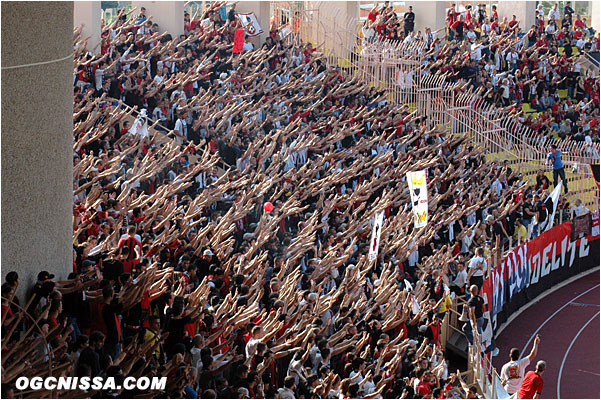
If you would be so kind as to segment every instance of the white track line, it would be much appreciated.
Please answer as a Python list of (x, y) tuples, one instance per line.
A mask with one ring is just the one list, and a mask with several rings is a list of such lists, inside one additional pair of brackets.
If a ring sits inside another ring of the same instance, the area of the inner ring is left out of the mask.
[(601, 286), (601, 284), (598, 284), (593, 287), (578, 295), (565, 304), (557, 310), (543, 322), (531, 336), (523, 348), (520, 355), (520, 360), (524, 354), (526, 349), (534, 338), (542, 328), (548, 322), (572, 302), (577, 299), (591, 291)]
[(524, 312), (532, 306), (537, 303), (541, 301), (549, 295), (554, 293), (558, 290), (580, 279), (593, 273), (599, 273), (601, 266), (596, 267), (571, 277), (547, 290), (537, 296), (528, 303), (521, 307), (515, 312), (504, 322), (499, 326), (496, 332), (497, 337), (501, 335), (505, 328), (509, 326), (512, 322)]
[(557, 388), (557, 398), (560, 399), (560, 389), (562, 373), (568, 355), (572, 347), (579, 336), (586, 327), (597, 317), (601, 314), (601, 312), (597, 312), (594, 316), (585, 323), (578, 332), (573, 339), (565, 353), (560, 367), (558, 375)]

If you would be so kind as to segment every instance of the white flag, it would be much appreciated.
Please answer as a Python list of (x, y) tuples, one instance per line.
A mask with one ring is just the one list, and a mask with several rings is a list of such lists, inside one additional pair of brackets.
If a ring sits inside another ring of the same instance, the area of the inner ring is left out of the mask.
[(556, 187), (554, 189), (545, 201), (545, 205), (547, 210), (547, 219), (543, 222), (544, 226), (544, 231), (541, 227), (540, 233), (546, 231), (553, 227), (554, 222), (554, 218), (562, 188), (563, 182), (560, 180)]
[(486, 311), (483, 312), (484, 323), (483, 330), (481, 337), (483, 350), (487, 348), (492, 344), (493, 334), (492, 320), (490, 316), (488, 296), (484, 293), (483, 298), (485, 303), (485, 307)]
[(384, 216), (384, 210), (383, 212), (378, 213), (375, 217), (370, 244), (369, 253), (368, 257), (370, 261), (376, 259), (377, 257), (380, 241), (381, 228), (382, 228)]
[(147, 118), (147, 109), (142, 109), (139, 115), (134, 122), (130, 128), (129, 133), (134, 135), (138, 135), (143, 138), (149, 135), (148, 129)]
[(252, 37), (257, 36), (263, 33), (263, 31), (260, 25), (254, 12), (250, 12), (252, 13), (242, 14), (238, 13), (237, 16), (241, 22), (248, 35)]
[(281, 40), (283, 40), (291, 33), (290, 28), (289, 28), (286, 26), (281, 29), (280, 30), (279, 35)]
[(411, 301), (412, 313), (414, 314), (418, 314), (420, 311), (420, 306), (415, 297), (412, 293), (411, 296)]
[(410, 191), (412, 207), (414, 215), (414, 226), (417, 228), (426, 226), (428, 222), (428, 200), (426, 176), (426, 170), (422, 170), (420, 171), (413, 171), (407, 172), (406, 177)]

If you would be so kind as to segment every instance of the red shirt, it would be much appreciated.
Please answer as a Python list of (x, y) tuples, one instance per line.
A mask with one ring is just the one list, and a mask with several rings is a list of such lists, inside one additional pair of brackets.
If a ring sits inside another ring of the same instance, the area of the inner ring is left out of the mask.
[(377, 17), (379, 13), (377, 12), (372, 12), (370, 11), (367, 18), (371, 23), (375, 22)]
[(142, 247), (142, 246), (140, 242), (134, 237), (128, 236), (128, 237), (120, 239), (119, 243), (118, 244), (118, 249), (120, 249), (124, 246), (127, 245), (129, 249), (129, 253), (127, 257), (127, 260), (135, 260), (136, 258), (135, 247), (139, 247), (141, 251)]
[(420, 381), (420, 382), (417, 387), (417, 393), (421, 395), (422, 396), (426, 396), (431, 394), (432, 392), (432, 384), (433, 383)]
[(523, 399), (532, 399), (536, 393), (541, 394), (543, 387), (544, 382), (542, 378), (537, 374), (533, 371), (526, 372), (522, 385), (517, 394), (518, 398)]

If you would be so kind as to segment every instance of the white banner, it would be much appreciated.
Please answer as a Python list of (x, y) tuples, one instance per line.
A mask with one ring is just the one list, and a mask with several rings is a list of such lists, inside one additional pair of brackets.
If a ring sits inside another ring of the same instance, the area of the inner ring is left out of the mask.
[(425, 169), (420, 171), (413, 171), (407, 172), (406, 177), (410, 191), (412, 207), (414, 215), (414, 226), (417, 228), (426, 226), (428, 222), (428, 199), (427, 188), (426, 173)]
[(130, 128), (129, 133), (134, 135), (138, 135), (144, 138), (149, 135), (146, 115), (147, 111), (146, 109), (142, 109), (139, 115), (136, 119), (133, 124)]
[(257, 36), (263, 33), (263, 31), (260, 25), (254, 12), (250, 12), (252, 13), (242, 14), (238, 13), (237, 16), (241, 22), (248, 35), (248, 36), (252, 37)]
[(383, 212), (378, 213), (375, 217), (370, 244), (369, 254), (368, 257), (370, 261), (376, 259), (377, 257), (380, 241), (381, 228), (382, 228), (384, 216), (384, 210)]
[(291, 32), (290, 27), (289, 29), (286, 25), (285, 27), (281, 28), (279, 34), (281, 40), (284, 40)]

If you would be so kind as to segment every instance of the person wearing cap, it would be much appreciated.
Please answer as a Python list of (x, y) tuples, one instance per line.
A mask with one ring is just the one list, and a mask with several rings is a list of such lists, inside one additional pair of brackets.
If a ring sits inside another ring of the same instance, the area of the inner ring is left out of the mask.
[(517, 398), (522, 399), (537, 399), (541, 396), (544, 384), (544, 379), (543, 381), (542, 376), (546, 369), (546, 362), (542, 360), (538, 360), (535, 371), (531, 371), (527, 372), (524, 378), (521, 386), (517, 394)]
[(219, 263), (215, 256), (214, 258), (214, 253), (209, 249), (205, 249), (202, 254), (202, 256), (198, 259), (197, 263), (198, 267), (196, 273), (199, 280), (202, 280), (206, 276), (210, 276), (210, 268), (211, 264)]
[[(493, 244), (496, 244), (498, 239), (500, 245), (503, 246), (509, 241), (509, 236), (506, 231), (503, 225), (497, 220), (496, 220), (494, 215), (488, 215), (485, 220), (486, 224), (486, 228), (485, 229), (487, 237)], [(495, 210), (493, 213), (497, 211)]]

